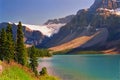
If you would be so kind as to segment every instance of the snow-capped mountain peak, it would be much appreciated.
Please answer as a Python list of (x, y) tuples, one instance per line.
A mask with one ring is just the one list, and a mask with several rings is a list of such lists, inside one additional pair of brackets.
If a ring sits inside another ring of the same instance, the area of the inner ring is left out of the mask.
[[(61, 27), (65, 25), (66, 24), (64, 24), (58, 23), (60, 24), (55, 24), (41, 25), (33, 25), (27, 24), (23, 24), (21, 25), (25, 26), (30, 29), (34, 31), (39, 31), (44, 35), (49, 37), (58, 32)], [(19, 23), (14, 23), (17, 25)]]

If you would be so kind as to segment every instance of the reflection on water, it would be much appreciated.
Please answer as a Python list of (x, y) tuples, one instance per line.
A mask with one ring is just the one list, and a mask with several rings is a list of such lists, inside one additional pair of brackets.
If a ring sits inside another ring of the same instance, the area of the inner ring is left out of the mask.
[(57, 55), (51, 58), (41, 58), (37, 61), (39, 61), (38, 71), (40, 71), (42, 67), (46, 67), (48, 71), (49, 74), (54, 75), (59, 77), (63, 80), (120, 80), (120, 71), (119, 73), (120, 69), (120, 55)]

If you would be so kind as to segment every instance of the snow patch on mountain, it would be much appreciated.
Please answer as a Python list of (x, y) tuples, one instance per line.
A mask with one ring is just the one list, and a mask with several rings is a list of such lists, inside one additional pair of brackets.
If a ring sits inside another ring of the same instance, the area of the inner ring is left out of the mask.
[(112, 9), (103, 8), (99, 8), (99, 10), (102, 10), (110, 12), (112, 14), (114, 14), (120, 16), (120, 8), (114, 9), (116, 10)]
[[(22, 24), (22, 25), (27, 27), (28, 28), (32, 30), (39, 31), (44, 35), (49, 37), (53, 35), (54, 34), (58, 33), (61, 27), (65, 25), (65, 24), (58, 23), (60, 24), (55, 24), (41, 25), (36, 25)], [(19, 23), (14, 23), (17, 25)]]

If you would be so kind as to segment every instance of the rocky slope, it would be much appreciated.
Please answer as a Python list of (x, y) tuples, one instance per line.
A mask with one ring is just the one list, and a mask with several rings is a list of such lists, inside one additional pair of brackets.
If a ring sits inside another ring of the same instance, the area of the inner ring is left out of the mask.
[(91, 12), (95, 11), (94, 12), (99, 8), (103, 8), (112, 9), (116, 9), (120, 7), (120, 0), (95, 0), (94, 4), (89, 8), (89, 11), (93, 11)]
[[(120, 50), (116, 48), (120, 47), (119, 46), (120, 38), (120, 14), (119, 16), (120, 11), (117, 11), (118, 8), (120, 8), (120, 4), (117, 0), (117, 2), (112, 0), (95, 0), (94, 4), (88, 9), (79, 10), (74, 18), (63, 27), (60, 30), (57, 34), (53, 35), (53, 37), (46, 43), (44, 45), (52, 50), (59, 51), (63, 50), (72, 49), (72, 51), (71, 52), (83, 50), (105, 50), (109, 49), (114, 48), (117, 50)], [(93, 36), (95, 37), (89, 38), (84, 39), (82, 38), (86, 36), (89, 37)], [(95, 36), (94, 35), (97, 33), (99, 33)], [(78, 45), (73, 45), (76, 44)]]
[(53, 24), (57, 24), (62, 23), (60, 24), (65, 24), (71, 21), (72, 17), (73, 19), (75, 15), (70, 15), (63, 18), (53, 19), (51, 19), (44, 23), (44, 25)]

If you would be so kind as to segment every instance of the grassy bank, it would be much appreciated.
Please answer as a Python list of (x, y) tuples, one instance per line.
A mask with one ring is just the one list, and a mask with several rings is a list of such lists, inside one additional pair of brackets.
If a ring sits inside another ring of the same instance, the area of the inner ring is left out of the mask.
[(0, 80), (39, 80), (34, 76), (33, 72), (26, 67), (22, 67), (21, 65), (14, 63), (10, 63), (9, 65), (4, 62), (3, 64), (2, 62), (3, 70), (3, 71), (1, 75), (0, 76)]
[(43, 76), (35, 77), (34, 74), (29, 68), (21, 66), (21, 65), (14, 63), (14, 62), (9, 64), (9, 65), (4, 62), (3, 64), (2, 62), (3, 70), (2, 74), (0, 74), (0, 80), (59, 80), (56, 78), (51, 76), (45, 75), (47, 76)]
[(78, 52), (74, 53), (76, 54), (105, 54), (103, 52), (99, 51), (80, 51)]
[(73, 55), (86, 54), (105, 54), (101, 51), (80, 51), (72, 53), (69, 54), (68, 52), (72, 51), (69, 49), (70, 50), (65, 50), (52, 53), (55, 55)]
[(61, 80), (56, 77), (51, 76), (47, 75), (43, 76), (42, 76), (38, 79), (43, 80)]

